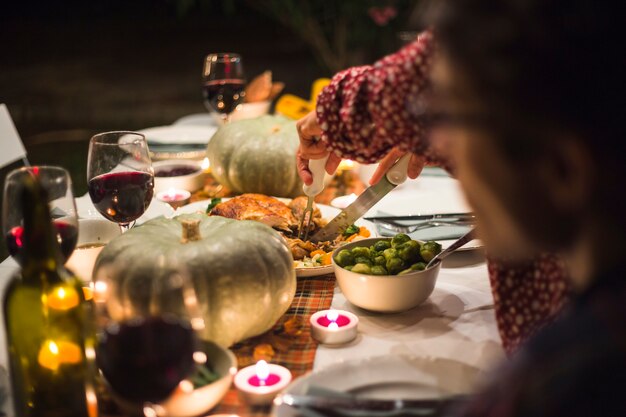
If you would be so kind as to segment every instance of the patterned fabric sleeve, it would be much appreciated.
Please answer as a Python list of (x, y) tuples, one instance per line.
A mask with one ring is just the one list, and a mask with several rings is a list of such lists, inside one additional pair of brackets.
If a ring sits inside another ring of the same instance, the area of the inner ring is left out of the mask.
[(415, 108), (420, 101), (420, 94), (428, 85), (428, 72), (432, 51), (432, 35), (426, 31), (415, 41), (394, 54), (387, 56), (373, 65), (350, 68), (335, 75), (330, 85), (323, 90), (318, 97), (317, 112), (318, 120), (323, 131), (322, 138), (330, 150), (345, 158), (351, 159), (364, 163), (373, 163), (379, 161), (393, 146), (400, 146), (417, 153), (428, 153), (423, 127), (414, 116), (420, 110)]
[[(376, 163), (395, 145), (425, 156), (428, 162), (450, 168), (445, 161), (428, 148), (423, 128), (413, 115), (419, 113), (420, 93), (428, 87), (428, 70), (433, 48), (431, 33), (425, 32), (415, 41), (394, 54), (387, 56), (373, 65), (350, 68), (335, 75), (331, 83), (319, 94), (316, 112), (328, 149), (343, 157), (366, 163)], [(567, 299), (568, 290), (565, 272), (556, 257), (547, 255), (523, 265), (513, 265), (489, 261), (489, 272), (494, 298), (497, 323), (505, 350), (511, 355), (519, 345), (546, 323), (551, 321)]]

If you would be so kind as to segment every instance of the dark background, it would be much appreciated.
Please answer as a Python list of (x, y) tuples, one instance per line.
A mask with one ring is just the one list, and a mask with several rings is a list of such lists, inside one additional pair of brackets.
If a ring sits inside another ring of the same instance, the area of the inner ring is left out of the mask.
[[(66, 167), (72, 175), (77, 197), (86, 192), (85, 166), (88, 140), (95, 132), (111, 130), (131, 130), (168, 124), (185, 115), (205, 111), (200, 90), (203, 59), (207, 53), (228, 51), (241, 53), (248, 79), (268, 69), (273, 71), (274, 79), (286, 83), (285, 92), (308, 98), (311, 82), (318, 77), (329, 77), (338, 70), (351, 65), (368, 63), (402, 46), (400, 31), (416, 28), (417, 0), (103, 0), (26, 1), (20, 0), (3, 5), (0, 21), (0, 102), (7, 105), (28, 152), (32, 164), (54, 164)], [(317, 32), (326, 40), (332, 53), (323, 54), (315, 46)], [(376, 22), (372, 15), (390, 9), (397, 14), (384, 22)], [(21, 165), (17, 163), (0, 171), (0, 186), (9, 169)]]

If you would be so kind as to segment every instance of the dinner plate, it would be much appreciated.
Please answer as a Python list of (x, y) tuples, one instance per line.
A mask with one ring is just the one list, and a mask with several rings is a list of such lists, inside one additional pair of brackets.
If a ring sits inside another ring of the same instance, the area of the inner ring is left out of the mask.
[(137, 132), (144, 134), (149, 145), (207, 145), (213, 135), (217, 130), (217, 126), (182, 125), (173, 125), (171, 126), (161, 126), (142, 129)]
[(214, 127), (218, 128), (219, 124), (211, 114), (207, 112), (203, 113), (199, 113), (187, 115), (180, 118), (175, 121), (172, 125), (175, 126), (195, 126)]
[[(318, 371), (313, 372), (296, 380), (285, 389), (284, 393), (295, 395), (309, 395), (317, 389), (332, 390), (364, 398), (379, 399), (431, 399), (470, 393), (484, 375), (479, 369), (451, 359), (402, 355), (388, 355), (337, 363)], [(294, 417), (302, 414), (293, 408), (283, 404), (273, 407), (272, 415), (276, 417)]]
[[(137, 220), (136, 224), (141, 224), (147, 221), (160, 216), (171, 217), (174, 213), (174, 209), (168, 204), (156, 199), (153, 199), (145, 213)], [(75, 200), (77, 208), (78, 217), (82, 219), (102, 219), (104, 218), (98, 211), (93, 204), (88, 193), (80, 197), (76, 198)]]
[[(296, 275), (299, 277), (306, 277), (319, 276), (333, 273), (333, 267), (332, 264), (318, 267), (296, 268)], [(204, 213), (211, 200), (202, 200), (181, 207), (176, 210), (176, 215), (181, 214), (188, 214), (200, 212)], [(330, 220), (339, 214), (341, 210), (331, 206), (321, 204), (317, 204), (317, 206), (320, 210), (322, 218)], [(355, 223), (359, 226), (364, 226), (369, 229), (373, 236), (376, 236), (376, 229), (373, 223), (363, 220), (359, 220)], [(285, 198), (279, 198), (277, 199), (287, 204), (291, 201), (291, 199)], [(229, 198), (224, 198), (223, 201), (225, 201)]]

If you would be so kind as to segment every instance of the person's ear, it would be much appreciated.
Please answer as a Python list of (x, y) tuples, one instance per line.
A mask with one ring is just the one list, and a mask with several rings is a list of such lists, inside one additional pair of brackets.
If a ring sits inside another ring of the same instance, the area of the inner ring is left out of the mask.
[(589, 150), (582, 141), (570, 137), (552, 138), (545, 146), (546, 151), (543, 163), (538, 166), (540, 178), (546, 187), (547, 195), (552, 201), (553, 208), (567, 212), (577, 212), (585, 210), (587, 204), (592, 195), (595, 172), (593, 158)]

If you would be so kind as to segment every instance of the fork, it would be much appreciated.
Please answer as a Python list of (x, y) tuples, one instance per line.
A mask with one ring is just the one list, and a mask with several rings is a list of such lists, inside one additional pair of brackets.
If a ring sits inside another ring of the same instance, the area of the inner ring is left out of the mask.
[(467, 226), (474, 225), (474, 222), (470, 220), (432, 220), (413, 225), (400, 225), (396, 223), (393, 224), (389, 222), (375, 222), (376, 225), (388, 230), (392, 231), (396, 233), (402, 233), (409, 234), (417, 231), (435, 227), (448, 226)]
[(310, 185), (303, 185), (304, 194), (308, 196), (306, 207), (302, 214), (299, 225), (298, 234), (298, 238), (304, 241), (308, 240), (313, 213), (313, 203), (314, 197), (321, 193), (324, 187), (325, 168), (328, 156), (324, 158), (315, 160), (309, 160), (309, 169), (312, 173), (313, 181)]

